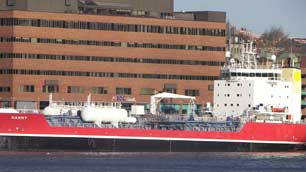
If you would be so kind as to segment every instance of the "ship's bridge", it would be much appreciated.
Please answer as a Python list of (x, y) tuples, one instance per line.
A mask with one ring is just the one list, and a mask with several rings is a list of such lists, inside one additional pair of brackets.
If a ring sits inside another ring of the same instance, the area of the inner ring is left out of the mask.
[(280, 69), (255, 69), (237, 68), (230, 68), (226, 67), (221, 70), (221, 79), (224, 80), (281, 80), (282, 78), (282, 70)]

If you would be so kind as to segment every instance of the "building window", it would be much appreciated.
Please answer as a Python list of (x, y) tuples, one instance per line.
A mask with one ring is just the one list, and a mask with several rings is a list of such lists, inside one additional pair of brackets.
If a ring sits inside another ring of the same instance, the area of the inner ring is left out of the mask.
[(176, 94), (177, 92), (177, 85), (175, 84), (164, 84), (164, 88), (163, 91), (166, 92)]
[[(56, 44), (78, 45), (100, 46), (122, 47), (122, 44), (126, 44), (126, 42), (103, 41), (89, 40), (78, 40), (64, 39), (42, 38), (33, 38), (25, 37), (27, 38), (9, 37), (2, 37), (0, 42), (24, 42), (29, 41), (33, 43)], [(222, 47), (210, 47), (212, 48), (207, 50), (207, 46), (196, 46), (201, 48), (192, 48), (194, 47), (190, 45), (176, 44), (170, 44), (150, 43), (128, 42), (126, 47), (133, 48), (147, 48), (162, 49), (166, 49), (187, 50), (208, 51), (222, 51), (226, 48)], [(53, 24), (55, 28), (65, 28), (64, 25), (64, 21), (59, 21)], [(31, 26), (38, 27), (41, 25), (41, 21), (36, 21), (35, 19), (31, 25)], [(85, 23), (81, 23), (81, 28), (83, 28), (83, 24), (87, 24)], [(14, 21), (18, 22), (15, 19)]]
[(65, 6), (71, 6), (71, 0), (65, 0)]
[[(66, 76), (78, 77), (76, 76), (83, 77), (89, 77), (110, 78), (141, 78), (145, 79), (174, 80), (189, 80), (187, 81), (193, 80), (202, 81), (207, 80), (211, 81), (216, 80), (220, 77), (214, 76), (204, 76), (186, 75), (182, 75), (160, 74), (145, 74), (137, 73), (139, 74), (133, 73), (120, 73), (102, 72), (70, 71), (45, 70), (35, 70), (15, 69), (0, 69), (0, 75), (6, 75), (10, 74), (17, 75), (15, 74), (22, 75), (37, 75), (58, 76)], [(177, 88), (166, 87), (165, 86), (164, 91), (172, 93), (176, 93)], [(46, 84), (45, 82), (45, 85), (57, 85), (59, 84), (52, 83)]]
[(132, 93), (132, 92), (131, 88), (118, 88), (117, 86), (116, 90), (116, 94), (119, 95), (131, 95)]
[(44, 93), (58, 93), (59, 91), (59, 81), (57, 80), (45, 80), (45, 86), (44, 84), (42, 89)]
[(57, 85), (44, 85), (42, 89), (43, 91), (43, 93), (58, 93), (59, 91), (59, 86)]
[(188, 96), (200, 96), (200, 94), (199, 90), (185, 90), (185, 95)]
[(107, 88), (103, 87), (92, 87), (91, 92), (94, 94), (108, 94)]
[(0, 93), (6, 93), (10, 92), (10, 87), (0, 87)]
[[(65, 26), (65, 28), (76, 29), (100, 30), (113, 31), (136, 32), (143, 32), (154, 33), (169, 34), (192, 35), (213, 36), (226, 37), (226, 32), (223, 28), (220, 33), (215, 30), (216, 29), (198, 28), (174, 27), (169, 26), (151, 25), (145, 25), (114, 23), (89, 22), (69, 21), (70, 24)], [(16, 20), (23, 20), (30, 21), (28, 25), (33, 25), (37, 20), (41, 20), (45, 23), (49, 23), (50, 24), (45, 24), (39, 27), (55, 27), (58, 20), (31, 19), (26, 19), (16, 18)], [(205, 47), (206, 50), (213, 50), (221, 51), (219, 50), (225, 51), (225, 47)], [(16, 5), (16, 0), (7, 0), (7, 5), (10, 6)], [(146, 15), (147, 12), (143, 11), (138, 12), (133, 12), (134, 15), (142, 15), (140, 16)], [(73, 1), (71, 0), (65, 0), (65, 6), (71, 6)], [(188, 46), (192, 49), (198, 49), (204, 47), (198, 46)], [(121, 11), (121, 13), (127, 14), (132, 12), (131, 11), (127, 12)], [(21, 25), (18, 21), (15, 25)], [(99, 11), (103, 11), (101, 8)], [(108, 13), (110, 12), (106, 12), (106, 14)], [(119, 11), (115, 12), (116, 13)]]
[(19, 92), (35, 92), (35, 86), (33, 85), (23, 85), (18, 88), (19, 90)]
[(76, 86), (68, 86), (67, 89), (67, 93), (84, 93), (84, 87)]
[(7, 6), (15, 6), (16, 4), (16, 0), (7, 0)]
[(154, 95), (156, 91), (155, 90), (154, 88), (141, 88), (140, 93), (140, 95)]
[[(115, 57), (93, 56), (78, 56), (72, 55), (72, 56), (60, 54), (56, 55), (48, 54), (41, 54), (11, 53), (6, 53), (2, 52), (1, 54), (0, 52), (0, 58), (12, 58), (21, 59), (19, 58), (26, 59), (38, 59), (55, 60), (76, 61), (90, 61), (115, 62), (136, 63), (141, 63), (160, 64), (181, 65), (192, 65), (219, 66), (223, 66), (225, 62), (211, 61), (205, 61), (185, 60), (163, 59), (154, 59), (146, 57), (147, 58), (126, 57)], [(27, 40), (21, 40), (21, 42), (27, 42)], [(0, 20), (0, 24), (1, 26), (1, 22)], [(21, 38), (19, 39), (23, 39), (25, 38)], [(220, 86), (220, 84), (217, 85)], [(1, 37), (0, 40), (1, 42)]]

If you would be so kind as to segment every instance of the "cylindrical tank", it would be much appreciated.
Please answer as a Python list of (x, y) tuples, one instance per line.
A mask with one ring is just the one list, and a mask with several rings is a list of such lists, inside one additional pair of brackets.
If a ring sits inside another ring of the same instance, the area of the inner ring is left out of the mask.
[(43, 111), (43, 114), (48, 116), (59, 115), (60, 114), (60, 110), (58, 108), (54, 108), (50, 106), (46, 107)]
[(128, 117), (128, 114), (126, 110), (124, 109), (120, 109), (113, 107), (92, 107), (88, 106), (90, 107), (86, 107), (82, 110), (81, 115), (82, 119), (87, 122), (121, 122), (132, 123), (136, 123), (136, 118), (132, 117)]
[(18, 113), (20, 113), (16, 110), (11, 108), (0, 108), (0, 113), (15, 113), (13, 114)]
[(52, 116), (64, 114), (68, 112), (69, 110), (70, 109), (66, 109), (60, 106), (54, 105), (50, 104), (52, 105), (50, 105), (43, 110), (43, 114), (48, 116)]

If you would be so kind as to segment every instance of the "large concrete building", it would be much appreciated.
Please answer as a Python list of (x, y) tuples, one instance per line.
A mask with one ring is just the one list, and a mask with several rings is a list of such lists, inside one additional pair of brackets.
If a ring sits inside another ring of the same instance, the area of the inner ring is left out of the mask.
[(84, 101), (90, 92), (94, 101), (110, 101), (118, 99), (126, 104), (136, 103), (148, 104), (150, 95), (164, 91), (197, 97), (197, 103), (202, 104), (206, 102), (212, 102), (213, 94), (213, 80), (218, 79), (220, 67), (224, 65), (225, 55), (225, 34), (226, 24), (222, 22), (194, 21), (159, 18), (103, 15), (94, 15), (71, 13), (39, 12), (35, 10), (6, 10), (0, 11), (0, 106), (14, 106), (18, 108), (44, 108), (48, 103), (49, 93), (53, 93), (54, 99), (69, 102)]

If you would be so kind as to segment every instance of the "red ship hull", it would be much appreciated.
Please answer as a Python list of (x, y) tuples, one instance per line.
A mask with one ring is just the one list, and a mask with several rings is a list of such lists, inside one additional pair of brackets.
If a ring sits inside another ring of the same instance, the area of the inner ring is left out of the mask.
[(249, 122), (245, 124), (239, 132), (184, 131), (162, 130), (123, 129), (109, 128), (92, 128), (70, 127), (56, 127), (50, 126), (43, 115), (33, 114), (0, 114), (0, 132), (2, 149), (55, 149), (78, 150), (116, 151), (220, 151), (281, 151), (294, 150), (298, 148), (303, 148), (306, 143), (306, 124), (293, 124), (261, 123)]

